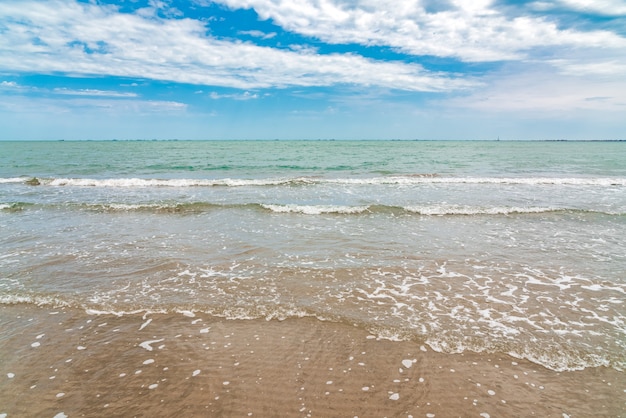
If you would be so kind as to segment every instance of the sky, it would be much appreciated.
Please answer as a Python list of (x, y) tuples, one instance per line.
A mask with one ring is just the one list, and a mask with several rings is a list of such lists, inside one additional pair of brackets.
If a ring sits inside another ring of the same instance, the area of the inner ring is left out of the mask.
[(115, 139), (472, 139), (485, 140), (626, 139), (626, 0), (613, 0), (227, 0), (0, 0), (0, 140)]

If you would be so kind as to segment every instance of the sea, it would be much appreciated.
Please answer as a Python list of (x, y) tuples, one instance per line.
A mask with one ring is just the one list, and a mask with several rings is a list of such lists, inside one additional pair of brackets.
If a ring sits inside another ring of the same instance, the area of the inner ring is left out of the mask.
[[(354, 328), (381, 345), (410, 344), (438, 355), (500, 355), (554, 373), (609, 369), (626, 388), (626, 142), (594, 141), (352, 141), (246, 140), (177, 141), (0, 141), (0, 311), (5, 323), (0, 336), (0, 351), (24, 333), (26, 325), (9, 326), (15, 319), (72, 312), (86, 322), (102, 318), (134, 318), (142, 328), (180, 318), (208, 323), (273, 327), (287, 321), (294, 329), (314, 326)], [(154, 330), (154, 339), (144, 338), (142, 353), (158, 343), (159, 335)], [(26, 346), (30, 349), (46, 339), (39, 333)], [(19, 365), (17, 353), (10, 364)]]

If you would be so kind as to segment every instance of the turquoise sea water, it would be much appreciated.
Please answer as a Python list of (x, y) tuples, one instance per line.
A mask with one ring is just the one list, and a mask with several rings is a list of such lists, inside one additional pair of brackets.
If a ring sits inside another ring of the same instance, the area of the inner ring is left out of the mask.
[(355, 324), (382, 338), (418, 340), (441, 352), (483, 351), (507, 353), (558, 370), (603, 366), (624, 370), (626, 359), (626, 142), (326, 141), (67, 141), (63, 142), (0, 142), (0, 303), (65, 306), (94, 313), (205, 312), (222, 317), (243, 319), (312, 317)]

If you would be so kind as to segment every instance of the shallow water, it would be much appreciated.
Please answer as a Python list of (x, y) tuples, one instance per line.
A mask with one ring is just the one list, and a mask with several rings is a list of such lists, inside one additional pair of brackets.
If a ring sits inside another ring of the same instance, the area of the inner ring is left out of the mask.
[[(552, 372), (610, 370), (622, 379), (626, 362), (626, 144), (617, 142), (532, 142), (257, 141), (85, 142), (0, 142), (0, 308), (12, 314), (11, 308), (42, 310), (33, 316), (46, 323), (50, 311), (59, 310), (80, 321), (114, 318), (134, 324), (146, 315), (161, 315), (146, 327), (171, 337), (184, 315), (196, 315), (209, 322), (243, 327), (248, 331), (276, 326), (276, 319), (327, 333), (339, 329), (353, 329), (386, 347), (421, 347), (447, 355), (478, 356), (481, 362), (494, 356)], [(23, 343), (20, 328), (4, 327), (3, 340)], [(130, 331), (118, 342), (130, 348), (139, 344)], [(2, 357), (17, 360), (11, 348), (4, 346)], [(460, 362), (461, 357), (437, 357), (437, 361)]]

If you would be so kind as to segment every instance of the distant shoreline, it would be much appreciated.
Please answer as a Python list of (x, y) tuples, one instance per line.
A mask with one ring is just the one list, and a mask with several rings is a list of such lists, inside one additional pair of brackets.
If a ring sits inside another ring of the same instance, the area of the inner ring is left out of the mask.
[(0, 139), (0, 142), (233, 142), (237, 141), (246, 142), (274, 142), (278, 141), (283, 142), (363, 142), (367, 141), (376, 142), (462, 142), (535, 142), (539, 143), (546, 142), (574, 142), (578, 143), (591, 142), (626, 142), (626, 139)]

